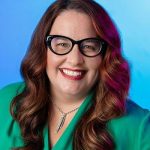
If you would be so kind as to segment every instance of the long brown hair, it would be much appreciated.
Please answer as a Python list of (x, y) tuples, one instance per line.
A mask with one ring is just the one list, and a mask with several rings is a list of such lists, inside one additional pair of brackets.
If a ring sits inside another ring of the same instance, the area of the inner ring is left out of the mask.
[(58, 0), (49, 7), (45, 13), (37, 26), (33, 35), (31, 41), (28, 51), (22, 63), (21, 68), (22, 75), (24, 79), (25, 83), (25, 88), (22, 93), (15, 97), (11, 105), (11, 113), (14, 118), (19, 124), (21, 129), (21, 133), (25, 144), (24, 147), (18, 148), (18, 150), (42, 150), (44, 145), (43, 136), (43, 129), (46, 123), (47, 123), (50, 99), (49, 97), (50, 85), (46, 72), (46, 64), (47, 50), (45, 42), (45, 38), (51, 29), (53, 23), (55, 19), (62, 11), (71, 10), (71, 9), (80, 11), (81, 13), (85, 13), (90, 16), (95, 30), (97, 33), (97, 35), (104, 39), (108, 44), (107, 49), (103, 55), (101, 64), (99, 72), (100, 74), (99, 80), (95, 87), (96, 91), (95, 96), (93, 99), (93, 104), (79, 122), (78, 126), (75, 130), (73, 142), (73, 146), (75, 150), (102, 150), (107, 149), (111, 150), (115, 148), (115, 144), (111, 136), (106, 127), (107, 123), (110, 119), (122, 116), (125, 110), (125, 103), (128, 92), (130, 79), (129, 76), (129, 68), (127, 63), (122, 56), (121, 51), (121, 44), (119, 35), (113, 22), (105, 10), (98, 4), (92, 0)]

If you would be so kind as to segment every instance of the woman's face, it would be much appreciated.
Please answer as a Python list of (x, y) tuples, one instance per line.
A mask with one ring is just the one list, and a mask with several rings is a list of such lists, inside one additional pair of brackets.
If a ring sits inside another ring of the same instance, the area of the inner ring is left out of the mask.
[[(87, 57), (81, 54), (80, 52), (77, 44), (75, 44), (71, 52), (65, 55), (58, 55), (54, 54), (51, 50), (47, 49), (47, 69), (46, 67), (48, 77), (50, 81), (52, 93), (52, 95), (56, 96), (59, 95), (63, 98), (67, 97), (84, 98), (97, 80), (98, 79), (100, 63), (101, 63), (101, 56), (99, 55), (95, 57)], [(96, 37), (96, 33), (93, 27), (90, 17), (83, 13), (75, 11), (76, 10), (69, 10), (61, 13), (55, 20), (49, 34), (52, 35), (61, 35), (69, 37), (75, 40), (79, 40), (87, 38)]]

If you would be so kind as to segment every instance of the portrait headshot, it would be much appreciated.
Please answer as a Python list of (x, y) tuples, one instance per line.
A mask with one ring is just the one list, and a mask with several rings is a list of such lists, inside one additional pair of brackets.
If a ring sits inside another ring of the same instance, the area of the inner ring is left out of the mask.
[(100, 0), (72, 0), (32, 1), (13, 2), (15, 3), (10, 5), (9, 0), (1, 4), (1, 21), (2, 25), (1, 29), (0, 60), (1, 77), (0, 86), (0, 150), (150, 150), (150, 96), (149, 79), (150, 73), (149, 64), (150, 53), (148, 45), (150, 41), (148, 37), (150, 32), (148, 28), (150, 24), (150, 16), (148, 20), (148, 5), (150, 2), (141, 3), (137, 4), (133, 0), (129, 5), (129, 0), (125, 1), (116, 1), (112, 2)]

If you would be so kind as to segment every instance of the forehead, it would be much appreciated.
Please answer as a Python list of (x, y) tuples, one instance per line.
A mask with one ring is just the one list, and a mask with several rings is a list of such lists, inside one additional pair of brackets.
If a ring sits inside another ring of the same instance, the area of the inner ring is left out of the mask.
[(78, 12), (75, 10), (66, 10), (58, 15), (55, 20), (52, 26), (50, 33), (51, 35), (54, 34), (67, 36), (69, 37), (77, 40), (90, 37), (94, 37), (96, 36), (96, 32), (93, 26), (90, 16), (82, 12)]

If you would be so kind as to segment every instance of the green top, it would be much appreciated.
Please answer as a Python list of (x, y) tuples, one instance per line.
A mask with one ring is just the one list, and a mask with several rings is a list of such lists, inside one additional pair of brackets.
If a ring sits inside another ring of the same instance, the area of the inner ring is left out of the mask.
[[(131, 101), (128, 100), (126, 104), (127, 110), (125, 115), (119, 118), (113, 119), (112, 120), (108, 122), (107, 126), (108, 130), (112, 136), (116, 145), (116, 149), (114, 150), (150, 150), (150, 113), (147, 109), (143, 109)], [(9, 111), (10, 103), (14, 96), (15, 96), (22, 91), (24, 87), (24, 83), (16, 83), (8, 86), (0, 90), (0, 150), (9, 150), (13, 147), (22, 146), (23, 142), (20, 133), (20, 129), (17, 123), (18, 122), (15, 122), (11, 116)], [(62, 135), (52, 149), (53, 150), (72, 150), (72, 140), (73, 142), (72, 136), (76, 125), (78, 121), (82, 116), (84, 113), (91, 105), (92, 94), (89, 94), (85, 100), (81, 105), (76, 114)], [(49, 149), (48, 142), (48, 127), (46, 126), (43, 133), (44, 139), (44, 150), (48, 150)]]

